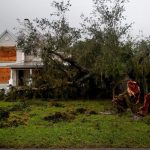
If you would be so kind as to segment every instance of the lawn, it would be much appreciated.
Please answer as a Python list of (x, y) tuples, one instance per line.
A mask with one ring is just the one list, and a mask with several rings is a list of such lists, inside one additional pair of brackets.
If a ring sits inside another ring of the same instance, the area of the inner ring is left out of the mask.
[(0, 138), (0, 148), (20, 148), (37, 147), (44, 148), (48, 147), (53, 148), (62, 148), (66, 148), (98, 147), (150, 147), (150, 117), (148, 116), (141, 120), (135, 120), (132, 115), (130, 111), (129, 111), (122, 115), (112, 114), (103, 114), (100, 112), (109, 112), (113, 110), (111, 100), (89, 100), (59, 101), (53, 101), (29, 100), (25, 102), (0, 102), (0, 109), (9, 110), (10, 113), (8, 118), (4, 119), (5, 120), (1, 119)]

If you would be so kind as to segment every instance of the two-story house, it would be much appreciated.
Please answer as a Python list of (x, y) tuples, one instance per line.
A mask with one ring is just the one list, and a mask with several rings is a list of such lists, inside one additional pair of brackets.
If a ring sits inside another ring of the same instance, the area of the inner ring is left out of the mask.
[(28, 85), (32, 83), (32, 76), (37, 69), (41, 69), (43, 66), (43, 65), (40, 58), (29, 55), (25, 55), (23, 51), (17, 46), (17, 38), (12, 33), (7, 30), (0, 35), (0, 88), (4, 88), (9, 84), (11, 84), (13, 86), (19, 86)]

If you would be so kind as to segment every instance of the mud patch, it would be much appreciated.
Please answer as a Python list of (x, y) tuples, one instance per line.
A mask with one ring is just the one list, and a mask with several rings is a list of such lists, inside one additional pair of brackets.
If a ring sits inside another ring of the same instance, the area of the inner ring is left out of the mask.
[(84, 114), (88, 111), (86, 110), (88, 109), (84, 108), (80, 107), (82, 108), (77, 108), (75, 111), (75, 113), (80, 114)]
[(73, 113), (59, 112), (57, 112), (53, 114), (45, 117), (44, 116), (44, 120), (49, 121), (55, 122), (66, 121), (70, 121), (75, 119), (75, 115), (71, 114)]
[(52, 101), (51, 106), (56, 107), (60, 107), (64, 108), (65, 106), (62, 104), (57, 102), (53, 102)]
[(77, 108), (75, 111), (76, 114), (82, 114), (95, 115), (99, 113), (95, 112), (97, 111), (91, 110), (84, 108), (80, 107), (82, 108)]

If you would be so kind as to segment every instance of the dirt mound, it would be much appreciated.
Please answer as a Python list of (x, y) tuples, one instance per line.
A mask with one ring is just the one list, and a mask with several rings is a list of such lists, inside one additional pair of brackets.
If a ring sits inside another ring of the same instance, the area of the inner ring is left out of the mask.
[(62, 121), (70, 121), (74, 119), (75, 119), (75, 115), (71, 114), (72, 113), (61, 112), (57, 112), (53, 114), (48, 116), (44, 117), (44, 120), (49, 121), (57, 122)]

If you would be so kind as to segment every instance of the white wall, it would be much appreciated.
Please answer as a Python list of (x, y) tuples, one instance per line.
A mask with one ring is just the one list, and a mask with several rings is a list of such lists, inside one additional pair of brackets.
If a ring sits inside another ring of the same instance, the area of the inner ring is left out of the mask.
[(17, 59), (16, 58), (17, 63), (22, 62), (26, 61), (25, 60), (25, 56), (23, 51), (22, 53), (22, 50), (17, 48), (17, 57), (16, 55)]
[(37, 56), (38, 57), (31, 55), (25, 55), (25, 61), (29, 62), (36, 61), (41, 61), (41, 58)]

